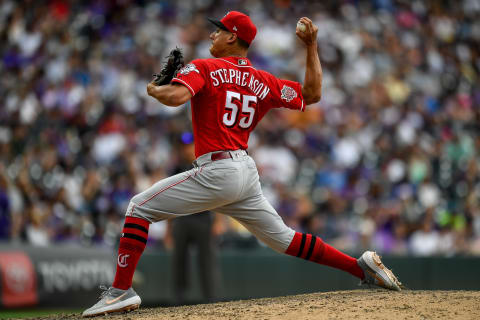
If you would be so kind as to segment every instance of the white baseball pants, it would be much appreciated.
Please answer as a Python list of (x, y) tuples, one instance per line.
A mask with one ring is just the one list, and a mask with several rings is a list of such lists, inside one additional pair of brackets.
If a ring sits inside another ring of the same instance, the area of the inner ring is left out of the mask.
[(266, 199), (261, 190), (258, 173), (254, 160), (243, 150), (229, 151), (232, 158), (212, 161), (210, 152), (201, 156), (194, 162), (195, 168), (159, 181), (143, 192), (133, 197), (129, 204), (126, 215), (143, 218), (151, 222), (155, 222), (192, 214), (208, 210), (228, 215), (238, 221), (260, 240), (278, 252), (285, 253), (296, 232), (285, 225), (282, 219)]

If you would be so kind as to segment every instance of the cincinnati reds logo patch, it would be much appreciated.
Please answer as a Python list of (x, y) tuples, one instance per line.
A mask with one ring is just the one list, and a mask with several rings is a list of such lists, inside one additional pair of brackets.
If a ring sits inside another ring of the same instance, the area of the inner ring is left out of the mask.
[(186, 65), (178, 71), (180, 72), (178, 73), (185, 75), (189, 74), (190, 72), (194, 71), (198, 73), (200, 73), (194, 64), (191, 63)]
[(284, 85), (282, 89), (281, 90), (281, 99), (283, 99), (287, 101), (288, 102), (292, 101), (293, 99), (297, 97), (297, 92), (292, 88), (288, 86)]
[(117, 261), (119, 266), (123, 268), (127, 267), (128, 266), (127, 259), (130, 256), (127, 254), (119, 254), (118, 257)]

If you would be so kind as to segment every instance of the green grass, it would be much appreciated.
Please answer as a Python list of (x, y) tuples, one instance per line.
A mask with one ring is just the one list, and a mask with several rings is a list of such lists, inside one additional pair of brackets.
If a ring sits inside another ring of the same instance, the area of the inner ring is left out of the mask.
[(49, 315), (68, 314), (76, 313), (80, 313), (82, 311), (79, 309), (63, 309), (65, 310), (53, 309), (14, 309), (10, 310), (0, 310), (0, 319), (13, 318), (21, 319), (21, 318), (44, 317)]

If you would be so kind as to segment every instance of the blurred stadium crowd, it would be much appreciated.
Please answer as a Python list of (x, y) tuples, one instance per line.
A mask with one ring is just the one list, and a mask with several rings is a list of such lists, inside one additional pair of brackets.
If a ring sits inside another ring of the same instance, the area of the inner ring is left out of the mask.
[[(294, 30), (297, 19), (308, 15), (319, 27), (319, 47), (324, 75), (323, 96), (320, 103), (308, 107), (305, 114), (284, 109), (270, 112), (251, 137), (249, 151), (257, 161), (265, 194), (289, 226), (299, 231), (314, 233), (338, 248), (353, 253), (370, 247), (386, 254), (443, 255), (480, 254), (480, 0), (450, 0), (292, 1), (216, 0), (176, 1), (20, 1), (5, 0), (0, 3), (1, 70), (0, 87), (0, 240), (43, 246), (54, 243), (71, 243), (89, 246), (116, 246), (128, 200), (158, 180), (171, 174), (177, 163), (182, 134), (191, 130), (189, 106), (168, 109), (146, 95), (146, 84), (161, 67), (162, 60), (174, 46), (183, 47), (187, 60), (209, 57), (209, 33), (214, 30), (204, 17), (222, 17), (229, 9), (249, 12), (259, 31), (248, 56), (253, 64), (278, 76), (303, 82), (305, 54)], [(221, 244), (232, 245), (244, 243), (248, 236), (246, 231), (228, 218), (216, 219), (215, 232)], [(162, 246), (166, 231), (165, 222), (151, 228), (149, 245)]]

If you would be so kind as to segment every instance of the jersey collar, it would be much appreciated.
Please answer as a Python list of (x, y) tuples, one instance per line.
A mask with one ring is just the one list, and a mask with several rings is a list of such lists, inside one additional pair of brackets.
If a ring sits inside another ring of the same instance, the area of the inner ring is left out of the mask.
[(240, 57), (235, 57), (232, 56), (228, 57), (222, 57), (222, 59), (226, 60), (236, 65), (241, 67), (244, 66), (251, 66), (251, 64), (248, 58)]

